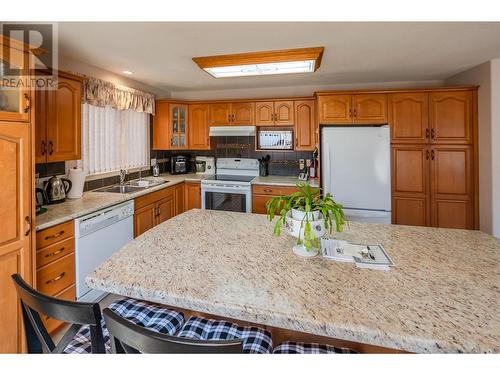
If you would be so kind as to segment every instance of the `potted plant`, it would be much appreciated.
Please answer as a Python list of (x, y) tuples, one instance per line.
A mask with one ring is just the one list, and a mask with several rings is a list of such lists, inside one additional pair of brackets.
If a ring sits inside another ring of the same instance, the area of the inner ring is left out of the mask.
[(316, 256), (320, 247), (319, 239), (327, 230), (331, 233), (334, 225), (337, 232), (342, 231), (342, 227), (345, 223), (343, 210), (342, 206), (334, 201), (332, 196), (329, 192), (323, 196), (320, 195), (320, 189), (311, 187), (309, 183), (300, 182), (296, 185), (299, 190), (287, 196), (281, 196), (273, 198), (266, 203), (266, 207), (268, 218), (271, 222), (277, 214), (279, 215), (274, 228), (274, 234), (280, 236), (283, 225), (292, 236), (297, 237), (297, 242), (293, 249), (294, 253), (301, 256)]

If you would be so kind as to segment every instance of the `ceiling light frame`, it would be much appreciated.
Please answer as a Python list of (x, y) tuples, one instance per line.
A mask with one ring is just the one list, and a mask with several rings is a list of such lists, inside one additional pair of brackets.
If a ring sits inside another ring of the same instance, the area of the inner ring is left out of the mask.
[[(235, 54), (198, 57), (192, 59), (200, 68), (215, 78), (224, 78), (230, 76), (217, 76), (210, 69), (215, 68), (249, 66), (258, 66), (264, 64), (273, 64), (298, 62), (315, 62), (311, 70), (305, 70), (302, 72), (315, 72), (320, 67), (323, 53), (325, 47), (313, 47), (311, 48), (306, 48), (266, 51)], [(251, 74), (231, 75), (230, 77), (257, 75), (262, 75), (262, 73)], [(279, 72), (277, 73), (266, 73), (269, 74), (284, 74), (293, 72)]]

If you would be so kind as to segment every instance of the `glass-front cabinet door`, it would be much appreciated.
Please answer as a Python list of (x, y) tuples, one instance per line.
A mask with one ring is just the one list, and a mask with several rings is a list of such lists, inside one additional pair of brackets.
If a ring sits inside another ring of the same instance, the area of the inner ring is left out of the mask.
[(178, 148), (187, 149), (187, 113), (188, 109), (187, 105), (179, 104), (172, 104), (170, 107), (170, 116), (171, 122), (170, 126), (171, 142), (171, 148)]
[(30, 92), (26, 87), (27, 79), (22, 72), (27, 70), (21, 70), (17, 71), (17, 69), (12, 70), (12, 68), (21, 68), (27, 64), (24, 53), (15, 49), (11, 49), (8, 55), (4, 53), (4, 49), (0, 47), (0, 120), (11, 121), (29, 121), (30, 109)]

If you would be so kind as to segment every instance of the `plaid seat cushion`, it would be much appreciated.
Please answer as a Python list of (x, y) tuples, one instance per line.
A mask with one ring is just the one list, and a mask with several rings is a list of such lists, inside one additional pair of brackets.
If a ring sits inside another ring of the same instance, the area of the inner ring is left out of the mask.
[(346, 348), (341, 348), (329, 345), (319, 344), (315, 343), (311, 343), (295, 342), (285, 341), (274, 348), (273, 354), (353, 354), (358, 353), (350, 349)]
[(199, 340), (230, 340), (241, 339), (243, 342), (243, 351), (246, 353), (270, 353), (272, 349), (272, 340), (271, 335), (268, 331), (255, 327), (242, 327), (229, 322), (209, 319), (205, 319), (200, 317), (190, 317), (178, 335), (180, 337), (189, 338)]
[[(170, 310), (163, 306), (148, 302), (128, 298), (112, 303), (108, 308), (124, 318), (142, 327), (149, 329), (153, 331), (171, 335), (175, 335), (183, 325), (184, 321), (184, 314)], [(90, 330), (88, 325), (82, 326), (73, 339), (63, 351), (67, 354), (82, 354), (91, 353)], [(106, 353), (111, 353), (110, 342), (110, 336), (105, 324), (104, 319), (101, 322), (105, 344)]]

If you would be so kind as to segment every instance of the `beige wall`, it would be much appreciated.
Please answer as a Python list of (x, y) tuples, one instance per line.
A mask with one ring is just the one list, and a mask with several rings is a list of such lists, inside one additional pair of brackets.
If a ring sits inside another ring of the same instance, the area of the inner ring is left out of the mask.
[(59, 69), (71, 72), (83, 74), (108, 81), (118, 85), (124, 86), (154, 94), (159, 98), (170, 98), (170, 93), (145, 84), (141, 82), (111, 72), (96, 66), (77, 61), (68, 56), (60, 55), (59, 58)]
[(437, 80), (432, 81), (390, 82), (376, 82), (352, 84), (311, 85), (255, 88), (239, 89), (214, 90), (192, 91), (177, 91), (171, 93), (171, 98), (181, 100), (237, 99), (240, 98), (267, 98), (278, 97), (301, 96), (312, 96), (314, 92), (319, 91), (339, 90), (348, 89), (371, 89), (386, 88), (429, 87), (441, 86), (445, 82)]
[(480, 206), (480, 229), (495, 236), (500, 238), (500, 58), (485, 63), (458, 74), (446, 80), (446, 84), (475, 84), (480, 85), (478, 97), (479, 164), (479, 184)]

